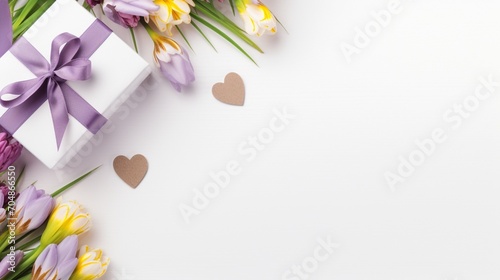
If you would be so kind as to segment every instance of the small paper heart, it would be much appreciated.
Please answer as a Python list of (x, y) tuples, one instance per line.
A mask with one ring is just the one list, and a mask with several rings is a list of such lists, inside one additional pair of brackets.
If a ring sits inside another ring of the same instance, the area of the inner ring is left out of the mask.
[(141, 182), (144, 178), (148, 170), (148, 163), (146, 158), (142, 154), (138, 154), (129, 159), (122, 155), (116, 157), (113, 162), (113, 166), (115, 171), (120, 178), (131, 187), (135, 189)]
[(245, 101), (245, 88), (244, 83), (241, 77), (236, 73), (232, 72), (232, 73), (227, 74), (225, 78), (224, 83), (218, 83), (213, 86), (212, 91), (214, 97), (221, 102), (230, 105), (243, 106)]

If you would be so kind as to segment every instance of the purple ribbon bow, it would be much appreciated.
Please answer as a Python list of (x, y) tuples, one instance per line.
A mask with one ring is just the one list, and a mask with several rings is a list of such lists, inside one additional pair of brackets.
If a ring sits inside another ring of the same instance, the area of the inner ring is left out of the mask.
[[(81, 81), (88, 80), (91, 75), (91, 63), (89, 58), (107, 38), (112, 31), (97, 19), (84, 33), (80, 38), (68, 33), (62, 33), (55, 38), (52, 43), (50, 63), (23, 37), (19, 38), (15, 44), (10, 48), (10, 52), (34, 74), (37, 78), (10, 84), (0, 91), (0, 105), (9, 109), (0, 117), (0, 125), (12, 134), (46, 101), (48, 100), (53, 122), (57, 145), (59, 149), (71, 115), (90, 131), (95, 134), (108, 121), (102, 115), (68, 85), (65, 81)], [(3, 9), (0, 5), (0, 17)]]

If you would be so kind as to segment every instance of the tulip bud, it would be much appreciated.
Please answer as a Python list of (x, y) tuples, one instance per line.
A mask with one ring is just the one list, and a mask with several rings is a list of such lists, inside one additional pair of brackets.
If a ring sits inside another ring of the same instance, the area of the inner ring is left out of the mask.
[(76, 252), (78, 245), (78, 239), (75, 234), (64, 239), (59, 245), (51, 244), (45, 248), (35, 261), (32, 271), (32, 280), (44, 280), (49, 279), (68, 280), (75, 268), (78, 262), (76, 257)]
[(78, 254), (78, 264), (75, 270), (69, 280), (92, 280), (97, 279), (103, 276), (107, 270), (110, 260), (109, 258), (102, 258), (102, 250), (98, 249), (91, 250), (89, 246), (83, 246), (80, 250)]
[(245, 29), (248, 34), (260, 36), (267, 32), (271, 34), (276, 33), (277, 29), (277, 21), (273, 14), (260, 0), (236, 0), (236, 6), (245, 25)]

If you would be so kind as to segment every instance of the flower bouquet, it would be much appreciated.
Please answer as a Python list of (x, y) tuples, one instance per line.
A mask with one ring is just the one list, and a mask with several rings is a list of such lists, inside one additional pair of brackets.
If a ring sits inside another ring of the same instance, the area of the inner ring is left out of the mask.
[(85, 174), (61, 188), (52, 194), (48, 193), (32, 184), (20, 192), (16, 191), (24, 170), (18, 173), (12, 164), (20, 155), (22, 148), (20, 144), (8, 136), (5, 132), (0, 132), (0, 279), (5, 280), (23, 279), (44, 280), (54, 279), (71, 280), (97, 279), (104, 275), (109, 264), (109, 258), (103, 258), (101, 249), (92, 249), (88, 246), (82, 246), (78, 252), (78, 236), (90, 230), (90, 216), (78, 202), (74, 201), (63, 202), (59, 195), (91, 174), (95, 169)]
[[(82, 5), (95, 15), (104, 15), (117, 24), (130, 29), (136, 50), (137, 46), (134, 33), (135, 28), (144, 27), (154, 44), (153, 56), (156, 65), (164, 77), (168, 79), (177, 91), (181, 91), (182, 86), (187, 86), (195, 80), (194, 70), (185, 47), (178, 43), (176, 38), (179, 34), (190, 48), (192, 47), (182, 29), (188, 24), (200, 33), (213, 48), (214, 46), (203, 32), (203, 26), (216, 33), (226, 40), (252, 61), (256, 63), (238, 42), (233, 38), (234, 36), (259, 52), (263, 52), (259, 47), (248, 35), (276, 34), (278, 21), (271, 11), (259, 0), (134, 0), (85, 0)], [(12, 18), (13, 36), (14, 40), (20, 37), (56, 0), (0, 0), (1, 1), (8, 1), (9, 9)], [(234, 15), (238, 12), (243, 22), (244, 28), (239, 27), (235, 21), (221, 11), (227, 4)], [(4, 16), (0, 15), (0, 20)]]

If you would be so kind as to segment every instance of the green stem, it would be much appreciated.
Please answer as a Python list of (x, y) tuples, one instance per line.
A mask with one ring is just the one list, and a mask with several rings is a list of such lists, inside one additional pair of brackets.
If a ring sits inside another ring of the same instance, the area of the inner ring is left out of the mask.
[(86, 2), (88, 1), (84, 1), (83, 3), (83, 7), (89, 11), (90, 11), (92, 7)]
[(157, 37), (157, 34), (145, 21), (141, 19), (141, 23), (147, 32), (149, 36), (150, 36), (153, 40), (156, 35)]
[(139, 53), (137, 44), (136, 39), (136, 38), (133, 28), (129, 28), (130, 30), (134, 45), (134, 46), (136, 53)]
[(32, 276), (31, 272), (30, 274), (28, 274), (18, 279), (19, 280), (30, 280)]
[(4, 243), (3, 241), (2, 244), (0, 246), (0, 252), (3, 252), (8, 245), (9, 245), (8, 243), (8, 239), (9, 238), (5, 239)]
[(0, 240), (1, 244), (0, 248), (1, 248), (0, 252), (3, 252), (5, 248), (6, 248), (8, 244), (8, 239), (9, 231), (8, 229), (0, 235)]

